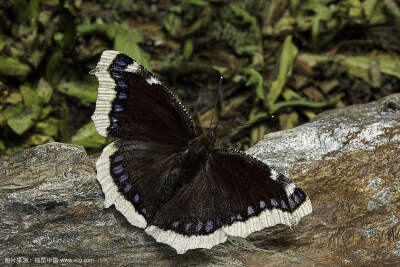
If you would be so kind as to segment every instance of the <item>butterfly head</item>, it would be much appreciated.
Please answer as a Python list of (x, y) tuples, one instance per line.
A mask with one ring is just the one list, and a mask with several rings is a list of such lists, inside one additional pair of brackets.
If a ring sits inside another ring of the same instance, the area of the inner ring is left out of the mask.
[(204, 134), (199, 136), (194, 139), (188, 144), (187, 153), (189, 157), (190, 158), (196, 161), (201, 161), (206, 158), (207, 155), (210, 150), (214, 148), (214, 143), (213, 141), (208, 134)]

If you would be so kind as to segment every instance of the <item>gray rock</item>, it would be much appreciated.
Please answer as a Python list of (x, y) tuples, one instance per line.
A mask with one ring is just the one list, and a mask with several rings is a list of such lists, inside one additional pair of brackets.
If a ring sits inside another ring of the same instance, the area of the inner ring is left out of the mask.
[(234, 238), (209, 250), (203, 249), (189, 251), (183, 255), (178, 255), (169, 246), (157, 243), (142, 230), (132, 226), (113, 208), (103, 209), (103, 193), (95, 178), (95, 161), (98, 155), (88, 156), (82, 147), (58, 143), (47, 144), (12, 154), (0, 162), (0, 264), (22, 262), (37, 263), (43, 266), (66, 261), (71, 265), (81, 265), (85, 263), (100, 265), (181, 266), (225, 266), (358, 265), (400, 265), (399, 247), (400, 235), (399, 221), (400, 213), (400, 111), (392, 107), (400, 107), (400, 95), (392, 95), (378, 102), (325, 112), (311, 122), (290, 130), (269, 134), (258, 144), (247, 151), (290, 177), (308, 193), (313, 204), (313, 213), (302, 219), (294, 229), (279, 225), (253, 234), (246, 239)]

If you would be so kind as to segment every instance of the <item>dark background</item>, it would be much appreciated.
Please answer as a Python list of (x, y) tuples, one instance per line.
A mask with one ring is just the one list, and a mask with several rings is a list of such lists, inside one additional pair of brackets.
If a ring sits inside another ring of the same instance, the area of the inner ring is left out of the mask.
[(207, 128), (213, 113), (220, 76), (224, 77), (221, 88), (225, 100), (218, 107), (218, 144), (230, 145), (242, 149), (248, 148), (270, 131), (291, 128), (308, 121), (324, 110), (372, 101), (400, 90), (400, 0), (357, 0), (335, 1), (322, 0), (244, 1), (207, 1), (199, 0), (177, 1), (137, 1), (123, 0), (115, 1), (11, 0), (0, 2), (0, 154), (8, 154), (26, 147), (54, 141), (81, 144), (91, 151), (97, 151), (109, 141), (98, 135), (91, 120), (97, 95), (97, 81), (89, 72), (96, 64), (103, 49), (114, 49), (126, 53), (151, 70), (177, 94), (203, 128)]

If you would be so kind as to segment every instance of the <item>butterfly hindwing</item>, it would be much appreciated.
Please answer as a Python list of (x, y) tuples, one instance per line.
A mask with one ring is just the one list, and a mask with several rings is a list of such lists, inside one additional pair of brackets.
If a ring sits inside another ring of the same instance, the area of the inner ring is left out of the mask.
[(194, 123), (190, 116), (184, 107), (171, 91), (166, 88), (155, 76), (134, 60), (128, 56), (117, 51), (108, 50), (103, 52), (99, 63), (98, 63), (94, 72), (99, 81), (98, 97), (96, 103), (96, 109), (92, 117), (95, 124), (96, 128), (101, 135), (135, 140), (180, 146), (184, 145), (187, 141), (195, 137)]
[(192, 179), (191, 183), (184, 187), (164, 206), (156, 214), (145, 231), (155, 237), (157, 241), (169, 244), (182, 254), (187, 250), (200, 247), (208, 248), (225, 241), (228, 235), (245, 237), (251, 233), (272, 225), (281, 224), (292, 225), (297, 223), (302, 217), (310, 213), (312, 209), (310, 200), (303, 190), (297, 186), (287, 178), (256, 159), (241, 152), (230, 149), (212, 150), (206, 163), (200, 172)]
[(132, 225), (143, 228), (147, 227), (147, 222), (151, 220), (157, 211), (159, 207), (169, 196), (165, 192), (165, 188), (166, 181), (171, 175), (179, 164), (180, 155), (171, 146), (164, 146), (157, 144), (131, 140), (119, 140), (113, 142), (105, 148), (97, 162), (97, 178), (101, 185), (105, 196), (105, 202), (104, 206), (108, 207), (114, 204), (119, 211), (123, 214)]

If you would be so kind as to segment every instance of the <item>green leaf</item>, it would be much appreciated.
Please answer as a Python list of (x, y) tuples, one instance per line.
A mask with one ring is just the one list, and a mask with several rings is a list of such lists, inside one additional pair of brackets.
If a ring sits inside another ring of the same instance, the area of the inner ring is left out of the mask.
[(253, 16), (248, 13), (245, 9), (241, 7), (236, 3), (231, 3), (229, 7), (231, 7), (230, 8), (236, 16), (241, 17), (244, 23), (248, 23), (251, 25), (252, 31), (256, 31), (258, 32), (257, 20), (256, 17)]
[(385, 5), (388, 12), (394, 17), (398, 19), (400, 18), (400, 8), (398, 2), (391, 0), (387, 0), (383, 1)]
[(4, 37), (1, 33), (0, 35), (0, 51), (2, 51), (4, 47), (4, 39), (3, 41)]
[(11, 57), (8, 57), (0, 56), (0, 75), (16, 77), (20, 76), (23, 77), (27, 75), (30, 71), (30, 67), (26, 64), (22, 63), (16, 59)]
[(192, 39), (187, 39), (185, 42), (183, 52), (184, 57), (187, 61), (191, 56), (193, 51), (193, 43)]
[(114, 39), (115, 36), (118, 30), (118, 26), (110, 24), (82, 24), (84, 25), (79, 25), (77, 28), (77, 32), (79, 36), (92, 36), (97, 33), (101, 33), (105, 35), (110, 39)]
[(182, 23), (181, 19), (178, 15), (171, 13), (169, 14), (168, 14), (163, 24), (165, 28), (169, 33), (172, 37), (177, 37), (180, 35), (178, 34), (182, 32)]
[(282, 91), (284, 86), (289, 78), (291, 76), (294, 62), (297, 55), (298, 51), (297, 47), (293, 44), (291, 35), (286, 37), (284, 42), (282, 51), (280, 59), (279, 73), (277, 79), (271, 83), (271, 87), (267, 95), (267, 103), (268, 107), (275, 103)]
[(36, 89), (38, 97), (39, 97), (40, 103), (46, 104), (49, 103), (50, 100), (53, 92), (53, 88), (50, 85), (44, 78), (40, 79), (38, 86), (38, 88)]
[(7, 107), (3, 112), (4, 117), (7, 119), (8, 119), (22, 112), (24, 108), (24, 105), (22, 103), (18, 103), (20, 104), (14, 105), (7, 106)]
[(5, 116), (1, 113), (0, 114), (0, 126), (4, 126), (6, 122), (6, 120)]
[(5, 146), (2, 140), (0, 140), (0, 154), (3, 154), (5, 149)]
[(42, 108), (41, 111), (40, 115), (39, 120), (42, 120), (46, 118), (50, 113), (53, 109), (51, 106), (46, 106)]
[(64, 52), (60, 49), (59, 49), (51, 55), (47, 63), (46, 72), (46, 79), (50, 84), (55, 85), (59, 82), (64, 72), (65, 68), (63, 53)]
[(41, 0), (30, 0), (29, 5), (29, 9), (31, 22), (36, 23), (36, 21), (39, 15), (39, 5)]
[(71, 138), (70, 133), (70, 127), (71, 129), (70, 122), (70, 112), (67, 104), (65, 103), (67, 102), (63, 102), (60, 109), (61, 117), (59, 128), (60, 128), (60, 135), (61, 141), (65, 143), (69, 143), (71, 141), (70, 138)]
[(97, 97), (97, 83), (96, 79), (90, 76), (88, 79), (83, 80), (79, 80), (63, 81), (59, 83), (56, 89), (61, 92), (69, 96), (75, 97), (81, 100), (83, 104), (88, 105), (95, 102)]
[(59, 120), (55, 118), (51, 117), (44, 121), (37, 123), (36, 128), (44, 135), (48, 136), (57, 137), (58, 136)]
[(240, 72), (248, 76), (247, 83), (246, 81), (246, 86), (254, 85), (256, 90), (257, 95), (262, 99), (264, 99), (263, 79), (262, 75), (253, 68), (249, 68), (251, 67), (243, 69)]
[(102, 146), (105, 142), (106, 140), (103, 136), (99, 135), (95, 127), (93, 122), (91, 121), (78, 130), (73, 136), (72, 139), (72, 143), (77, 145), (81, 145), (87, 148), (98, 148)]
[(272, 114), (279, 110), (279, 109), (289, 107), (299, 107), (314, 108), (318, 109), (319, 108), (324, 108), (332, 106), (334, 106), (339, 102), (342, 95), (336, 95), (334, 98), (327, 102), (317, 102), (301, 100), (294, 101), (290, 101), (278, 102), (274, 104), (270, 107), (270, 113)]
[(184, 34), (183, 32), (183, 36), (186, 36), (191, 34), (195, 32), (199, 29), (200, 29), (203, 24), (204, 24), (205, 18), (201, 18), (203, 19), (199, 19), (192, 24), (192, 25), (185, 29)]
[(34, 134), (30, 136), (27, 142), (27, 144), (32, 145), (40, 145), (45, 143), (54, 142), (54, 139), (52, 137), (44, 135), (38, 134)]
[(67, 5), (64, 5), (59, 11), (59, 15), (58, 30), (61, 31), (62, 35), (62, 39), (58, 42), (60, 46), (63, 51), (73, 46), (77, 37), (77, 30), (76, 21), (75, 23), (76, 18), (71, 12)]
[(371, 76), (371, 70), (376, 73), (376, 66), (378, 66), (381, 73), (394, 76), (400, 79), (400, 56), (392, 54), (384, 53), (376, 53), (365, 55), (360, 55), (338, 54), (334, 56), (325, 56), (313, 54), (306, 53), (302, 53), (298, 55), (298, 60), (304, 64), (308, 65), (311, 68), (315, 66), (320, 63), (328, 62), (332, 61), (337, 63), (344, 68), (349, 75), (354, 76), (360, 78), (372, 86), (374, 86), (374, 82)]
[(286, 130), (289, 129), (294, 128), (299, 122), (299, 116), (297, 112), (292, 112), (288, 114), (283, 114), (279, 115), (280, 129)]
[(26, 85), (22, 85), (20, 88), (20, 90), (25, 106), (29, 107), (30, 106), (34, 105), (38, 105), (40, 101), (39, 97), (36, 91), (32, 89), (28, 86)]
[(192, 5), (196, 6), (205, 7), (209, 6), (209, 3), (207, 1), (201, 0), (184, 0), (183, 3), (185, 5)]
[(40, 114), (40, 107), (38, 106), (31, 106), (33, 107), (28, 107), (20, 113), (8, 119), (7, 122), (8, 126), (16, 133), (19, 135), (21, 135), (34, 125)]
[(149, 62), (149, 57), (139, 46), (139, 42), (142, 41), (142, 37), (140, 33), (135, 28), (120, 27), (115, 37), (114, 42), (114, 49), (122, 52), (133, 58), (145, 67), (146, 69), (151, 70)]
[(372, 20), (371, 19), (373, 16), (377, 5), (379, 1), (377, 0), (366, 0), (362, 5), (364, 9), (364, 12), (368, 20)]
[(13, 104), (17, 104), (21, 102), (22, 101), (22, 97), (20, 93), (18, 92), (14, 92), (12, 93), (5, 99), (5, 103)]

